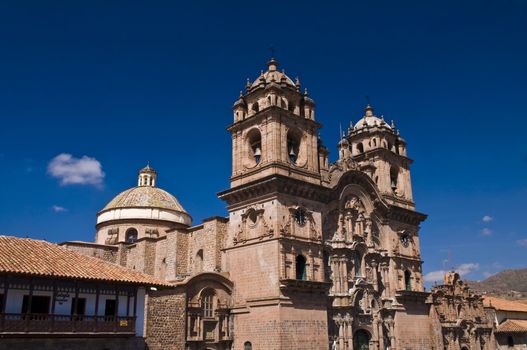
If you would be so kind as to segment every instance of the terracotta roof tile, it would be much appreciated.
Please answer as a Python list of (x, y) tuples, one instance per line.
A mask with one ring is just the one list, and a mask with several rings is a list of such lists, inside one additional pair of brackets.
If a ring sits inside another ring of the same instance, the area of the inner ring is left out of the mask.
[(523, 320), (509, 319), (499, 325), (496, 331), (498, 333), (527, 333), (527, 320)]
[(46, 241), (8, 236), (0, 236), (0, 273), (23, 274), (37, 276), (106, 281), (155, 286), (171, 286), (171, 284), (152, 276), (130, 270), (126, 268), (94, 257), (90, 257)]
[(527, 312), (527, 304), (522, 303), (515, 301), (508, 300), (489, 296), (484, 296), (484, 307), (492, 307), (496, 309), (496, 310), (509, 311), (523, 312)]

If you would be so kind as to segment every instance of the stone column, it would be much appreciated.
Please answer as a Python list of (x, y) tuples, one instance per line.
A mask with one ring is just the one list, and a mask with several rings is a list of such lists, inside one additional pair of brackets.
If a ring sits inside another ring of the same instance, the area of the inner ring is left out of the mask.
[(383, 323), (384, 322), (378, 322), (378, 332), (379, 348), (380, 350), (384, 350), (385, 349), (384, 340)]
[(347, 275), (348, 277), (347, 269), (346, 258), (342, 258), (342, 269), (343, 287), (343, 292), (347, 292), (348, 290), (348, 280)]

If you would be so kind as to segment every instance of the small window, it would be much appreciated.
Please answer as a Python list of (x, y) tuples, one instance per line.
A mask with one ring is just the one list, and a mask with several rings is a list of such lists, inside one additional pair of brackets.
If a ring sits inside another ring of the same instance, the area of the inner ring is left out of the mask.
[(252, 346), (251, 342), (247, 341), (244, 344), (244, 350), (252, 350)]
[(296, 279), (299, 280), (305, 280), (307, 279), (306, 266), (306, 258), (302, 255), (298, 255), (296, 258)]
[(106, 299), (105, 303), (105, 307), (104, 314), (107, 319), (116, 316), (117, 312), (116, 306), (116, 300), (114, 299)]
[(214, 292), (212, 291), (206, 291), (203, 295), (202, 300), (203, 314), (205, 318), (212, 318), (214, 315), (214, 309), (213, 304)]
[(405, 289), (406, 291), (410, 291), (412, 290), (411, 285), (411, 275), (410, 271), (406, 270), (404, 274), (405, 284)]
[(86, 302), (86, 298), (72, 298), (71, 310), (70, 314), (73, 315), (85, 315)]
[(354, 256), (355, 273), (355, 277), (361, 277), (362, 275), (362, 265), (361, 267), (362, 260), (361, 256), (359, 252), (356, 252), (356, 253)]
[(126, 243), (133, 243), (137, 241), (138, 237), (138, 233), (137, 229), (133, 228), (130, 228), (126, 231), (125, 238)]

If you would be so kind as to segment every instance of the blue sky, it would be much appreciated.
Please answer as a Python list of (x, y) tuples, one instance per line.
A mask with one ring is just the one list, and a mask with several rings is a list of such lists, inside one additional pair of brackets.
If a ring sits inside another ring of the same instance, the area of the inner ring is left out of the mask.
[[(317, 103), (317, 119), (324, 125), (321, 136), (335, 158), (339, 125), (359, 120), (368, 95), (377, 113), (394, 120), (408, 144), (408, 155), (415, 160), (412, 170), (414, 194), (418, 210), (430, 215), (420, 231), (425, 272), (431, 279), (442, 270), (458, 266), (470, 279), (481, 279), (504, 268), (526, 267), (527, 244), (526, 199), (527, 144), (525, 135), (527, 88), (527, 3), (523, 1), (359, 2), (235, 2), (33, 1), (0, 1), (0, 169), (0, 233), (54, 240), (93, 240), (96, 213), (118, 192), (135, 185), (137, 171), (148, 162), (159, 171), (159, 186), (176, 195), (197, 223), (209, 216), (226, 214), (225, 205), (216, 198), (216, 193), (227, 188), (231, 165), (230, 138), (224, 128), (232, 122), (231, 107), (247, 78), (255, 79), (270, 56), (269, 47), (274, 46), (280, 66), (292, 77), (298, 76)], [(48, 172), (50, 161), (62, 153), (62, 161), (82, 166), (91, 177), (75, 178), (74, 174)]]

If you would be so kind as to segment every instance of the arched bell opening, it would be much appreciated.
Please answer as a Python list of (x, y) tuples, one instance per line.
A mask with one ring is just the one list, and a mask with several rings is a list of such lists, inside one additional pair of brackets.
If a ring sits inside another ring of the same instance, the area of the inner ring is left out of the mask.
[(248, 148), (249, 163), (254, 166), (259, 164), (261, 160), (262, 154), (262, 147), (261, 134), (258, 129), (254, 128), (255, 129), (250, 130), (247, 136)]
[(300, 163), (301, 154), (301, 135), (298, 131), (294, 130), (289, 130), (287, 134), (287, 152), (289, 160), (292, 164), (296, 164)]

